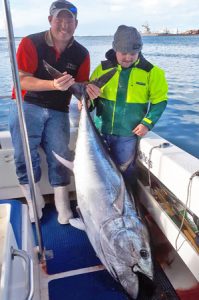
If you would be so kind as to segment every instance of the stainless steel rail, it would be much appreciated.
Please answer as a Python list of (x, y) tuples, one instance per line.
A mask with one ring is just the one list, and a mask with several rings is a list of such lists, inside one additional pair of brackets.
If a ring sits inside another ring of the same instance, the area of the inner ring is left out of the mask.
[(16, 101), (17, 105), (21, 136), (22, 140), (26, 166), (28, 177), (30, 188), (31, 197), (33, 204), (33, 208), (35, 220), (37, 238), (38, 242), (39, 252), (39, 258), (44, 261), (44, 251), (43, 242), (40, 223), (39, 220), (36, 205), (36, 192), (31, 158), (27, 132), (22, 103), (23, 102), (21, 94), (21, 88), (20, 84), (18, 68), (16, 58), (16, 52), (13, 29), (11, 13), (10, 8), (9, 1), (3, 0), (6, 26), (7, 30), (7, 37), (11, 64), (12, 72), (13, 79), (16, 92)]
[(11, 255), (13, 260), (15, 256), (22, 258), (25, 262), (25, 268), (26, 274), (25, 278), (26, 284), (26, 294), (24, 298), (24, 300), (32, 300), (34, 292), (34, 288), (33, 273), (33, 264), (32, 260), (26, 252), (27, 251), (15, 249), (12, 246), (11, 249)]

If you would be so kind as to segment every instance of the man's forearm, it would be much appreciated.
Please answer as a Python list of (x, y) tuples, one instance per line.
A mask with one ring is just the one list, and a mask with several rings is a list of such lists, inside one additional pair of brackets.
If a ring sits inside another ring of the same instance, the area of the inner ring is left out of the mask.
[(75, 81), (73, 77), (69, 74), (66, 73), (68, 72), (64, 72), (62, 77), (52, 80), (48, 80), (40, 79), (35, 77), (30, 74), (25, 74), (21, 73), (20, 75), (20, 79), (21, 87), (23, 90), (32, 91), (50, 91), (55, 90), (64, 91), (68, 90), (69, 87), (74, 84)]
[(28, 76), (20, 75), (20, 81), (21, 87), (23, 90), (34, 91), (46, 91), (55, 90), (54, 84), (53, 80), (45, 80), (37, 78), (32, 76)]

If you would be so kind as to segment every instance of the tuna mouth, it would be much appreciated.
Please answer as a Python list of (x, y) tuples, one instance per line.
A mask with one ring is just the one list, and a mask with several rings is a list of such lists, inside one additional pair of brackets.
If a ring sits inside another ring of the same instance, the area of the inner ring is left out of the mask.
[(140, 274), (140, 276), (142, 275), (147, 278), (148, 278), (148, 280), (153, 282), (153, 276), (154, 278), (153, 269), (151, 270), (150, 266), (149, 265), (149, 269), (143, 267), (143, 268), (138, 265), (140, 264), (134, 264), (131, 268), (132, 272), (137, 275)]
[(147, 276), (144, 274), (138, 271), (135, 273), (138, 277), (139, 285), (139, 293), (137, 298), (139, 299), (140, 294), (142, 290), (144, 290), (144, 294), (145, 293), (147, 297), (151, 297), (153, 296), (155, 292), (156, 286), (152, 279)]

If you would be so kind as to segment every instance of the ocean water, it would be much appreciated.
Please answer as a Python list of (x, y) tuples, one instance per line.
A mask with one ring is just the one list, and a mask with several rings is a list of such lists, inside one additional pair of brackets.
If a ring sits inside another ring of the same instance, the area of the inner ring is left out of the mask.
[[(199, 158), (199, 36), (148, 36), (143, 38), (144, 45), (143, 49), (143, 53), (146, 59), (164, 69), (169, 85), (169, 99), (167, 108), (159, 121), (156, 125), (153, 130), (155, 132), (186, 151)], [(0, 131), (8, 129), (8, 120), (9, 106), (11, 102), (10, 97), (12, 85), (12, 76), (6, 39), (0, 38)], [(105, 37), (77, 37), (77, 40), (85, 46), (90, 51), (91, 59), (91, 71), (103, 59), (106, 51), (111, 48), (112, 37), (107, 36)], [(15, 42), (17, 47), (21, 38), (16, 38)]]

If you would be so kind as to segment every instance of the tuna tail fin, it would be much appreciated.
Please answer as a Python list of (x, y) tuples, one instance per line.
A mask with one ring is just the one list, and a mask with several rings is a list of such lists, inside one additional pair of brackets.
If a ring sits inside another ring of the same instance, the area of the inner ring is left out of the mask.
[(92, 83), (99, 87), (100, 88), (101, 88), (114, 76), (117, 71), (117, 68), (116, 67), (112, 69), (94, 80), (89, 83)]
[(71, 161), (66, 160), (57, 154), (53, 151), (52, 151), (54, 155), (57, 159), (57, 160), (63, 164), (65, 166), (72, 171), (73, 171), (74, 165), (75, 164)]
[(82, 100), (81, 99), (84, 94), (86, 89), (86, 85), (83, 83), (74, 83), (69, 89), (69, 90), (78, 100)]
[(62, 73), (54, 68), (44, 60), (43, 59), (43, 63), (44, 67), (49, 74), (50, 74), (53, 79), (57, 79), (63, 76), (63, 73)]

